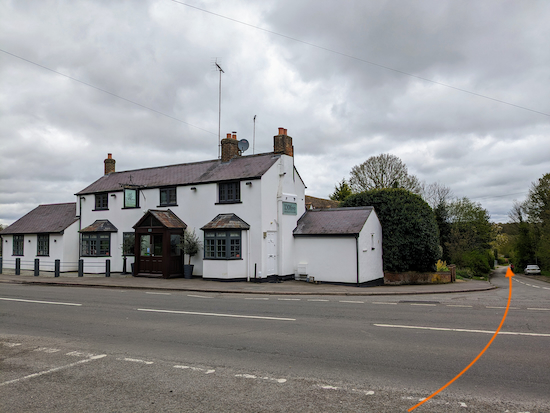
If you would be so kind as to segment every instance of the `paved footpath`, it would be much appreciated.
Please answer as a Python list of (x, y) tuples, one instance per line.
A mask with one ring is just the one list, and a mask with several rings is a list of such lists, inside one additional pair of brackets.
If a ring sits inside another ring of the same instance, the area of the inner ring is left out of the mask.
[(82, 277), (78, 277), (77, 272), (61, 273), (60, 277), (54, 277), (53, 272), (40, 272), (40, 276), (34, 276), (32, 271), (22, 270), (20, 275), (15, 275), (14, 270), (4, 269), (0, 277), (0, 283), (10, 283), (91, 287), (186, 291), (199, 292), (282, 295), (336, 295), (359, 296), (382, 295), (405, 295), (459, 293), (490, 290), (496, 288), (491, 282), (473, 280), (463, 281), (447, 284), (411, 285), (391, 286), (359, 287), (352, 285), (339, 285), (324, 283), (317, 284), (294, 280), (275, 283), (264, 282), (260, 283), (240, 281), (211, 281), (200, 278), (187, 279), (181, 278), (168, 279), (156, 278), (135, 277), (112, 272), (111, 277), (106, 277), (102, 274), (86, 274)]

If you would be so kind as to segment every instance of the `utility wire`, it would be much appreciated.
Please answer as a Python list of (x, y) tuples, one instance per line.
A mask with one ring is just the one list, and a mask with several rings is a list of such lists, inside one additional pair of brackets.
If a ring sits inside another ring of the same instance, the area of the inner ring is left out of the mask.
[(11, 56), (22, 60), (54, 73), (65, 77), (69, 79), (80, 83), (89, 87), (110, 95), (117, 98), (125, 101), (140, 107), (156, 113), (195, 128), (214, 135), (218, 135), (216, 133), (202, 128), (167, 114), (134, 101), (88, 83), (76, 78), (70, 76), (66, 74), (62, 73), (30, 60), (14, 54), (0, 48), (0, 51)]
[(465, 89), (457, 87), (397, 69), (377, 63), (345, 53), (341, 52), (283, 34), (257, 26), (226, 16), (203, 9), (177, 0), (171, 0), (172, 2), (191, 8), (231, 21), (238, 23), (251, 28), (284, 38), (335, 54), (364, 63), (411, 77), (441, 86), (482, 98), (531, 112), (550, 117), (550, 114), (505, 101), (481, 94)]

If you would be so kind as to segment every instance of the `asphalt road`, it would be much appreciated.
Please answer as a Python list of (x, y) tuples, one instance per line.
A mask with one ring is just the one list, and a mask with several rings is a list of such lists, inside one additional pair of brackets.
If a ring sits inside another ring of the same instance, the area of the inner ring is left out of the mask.
[[(232, 294), (210, 294), (13, 285), (0, 286), (0, 411), (20, 412), (71, 411), (202, 411), (206, 412), (313, 411), (403, 412), (447, 383), (468, 365), (483, 349), (502, 320), (509, 292), (508, 281), (501, 272), (492, 280), (500, 289), (465, 294), (377, 297), (256, 296)], [(415, 410), (419, 412), (550, 412), (550, 284), (514, 276), (512, 304), (501, 332), (477, 363), (444, 391)]]

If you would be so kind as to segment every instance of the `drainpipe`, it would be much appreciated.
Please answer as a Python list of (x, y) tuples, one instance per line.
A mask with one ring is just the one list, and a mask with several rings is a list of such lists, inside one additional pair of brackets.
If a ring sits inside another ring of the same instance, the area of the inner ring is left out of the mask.
[(247, 282), (250, 282), (250, 267), (251, 263), (250, 258), (250, 230), (248, 230), (247, 233), (247, 267), (246, 265), (247, 271)]
[(357, 276), (357, 287), (361, 286), (360, 285), (360, 279), (359, 256), (359, 234), (355, 234), (356, 244), (356, 258)]

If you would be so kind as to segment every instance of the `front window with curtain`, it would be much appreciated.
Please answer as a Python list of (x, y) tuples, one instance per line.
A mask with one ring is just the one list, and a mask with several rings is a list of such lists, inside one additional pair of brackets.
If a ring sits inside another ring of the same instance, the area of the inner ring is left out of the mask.
[(241, 230), (217, 230), (215, 231), (205, 231), (204, 246), (205, 259), (223, 259), (227, 260), (232, 259), (241, 259), (242, 255), (241, 246)]

